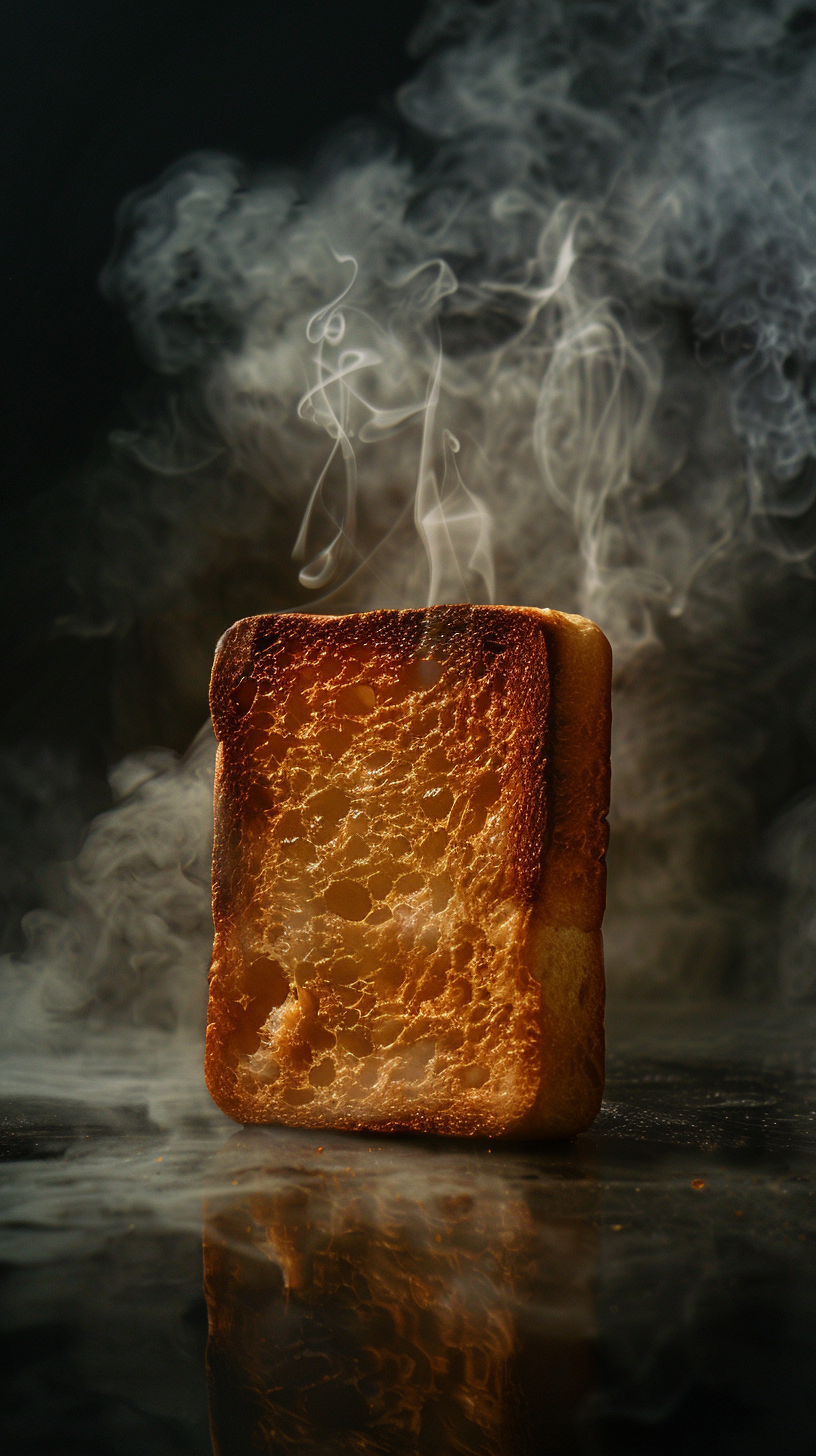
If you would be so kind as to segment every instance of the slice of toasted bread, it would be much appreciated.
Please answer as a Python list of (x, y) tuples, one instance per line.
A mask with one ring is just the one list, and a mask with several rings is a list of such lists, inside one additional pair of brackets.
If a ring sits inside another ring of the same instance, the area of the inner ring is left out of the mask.
[(501, 1136), (570, 1136), (587, 1127), (599, 1108), (603, 1084), (603, 960), (600, 928), (604, 905), (609, 777), (610, 651), (602, 632), (582, 618), (525, 608), (455, 606), (332, 617), (283, 614), (239, 621), (218, 644), (210, 701), (218, 744), (213, 889), (215, 930), (206, 1053), (207, 1083), (219, 1107), (238, 1120), (319, 1127)]

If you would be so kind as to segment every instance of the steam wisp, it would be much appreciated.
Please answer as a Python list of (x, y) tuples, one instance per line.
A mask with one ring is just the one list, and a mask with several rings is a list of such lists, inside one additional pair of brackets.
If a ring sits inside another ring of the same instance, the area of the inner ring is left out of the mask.
[[(443, 299), (458, 288), (452, 271), (443, 258), (434, 258), (391, 279), (395, 302), (382, 324), (356, 304), (352, 296), (360, 268), (352, 256), (335, 254), (336, 263), (351, 267), (350, 280), (335, 299), (308, 320), (306, 339), (317, 346), (312, 360), (317, 380), (300, 399), (298, 415), (325, 428), (333, 444), (310, 495), (292, 553), (296, 562), (305, 559), (311, 532), (319, 513), (335, 534), (298, 573), (301, 586), (317, 591), (330, 585), (352, 561), (356, 572), (374, 570), (372, 558), (360, 560), (356, 540), (357, 502), (357, 448), (392, 442), (397, 433), (414, 420), (421, 424), (413, 518), (428, 559), (427, 605), (472, 599), (474, 577), (491, 601), (496, 586), (491, 547), (491, 516), (483, 501), (464, 486), (454, 458), (461, 445), (449, 430), (443, 430), (444, 472), (441, 487), (434, 464), (436, 416), (440, 398), (443, 360), (441, 344), (431, 366), (424, 399), (400, 399), (401, 390), (414, 388), (416, 354), (400, 331), (400, 315), (406, 315), (412, 327), (425, 316), (432, 320)], [(334, 463), (342, 463), (344, 487), (338, 508), (333, 507), (326, 490)], [(397, 589), (395, 605), (407, 605)]]

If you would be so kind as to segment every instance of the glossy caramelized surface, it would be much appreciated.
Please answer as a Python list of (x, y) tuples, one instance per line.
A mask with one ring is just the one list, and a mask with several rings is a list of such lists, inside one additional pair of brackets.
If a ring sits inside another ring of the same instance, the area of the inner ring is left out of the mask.
[[(539, 1130), (543, 1073), (559, 1048), (541, 989), (548, 959), (562, 980), (574, 962), (575, 991), (599, 969), (568, 937), (581, 912), (598, 933), (597, 887), (582, 860), (599, 869), (603, 854), (604, 734), (601, 722), (599, 767), (588, 790), (584, 773), (569, 813), (551, 714), (548, 636), (581, 632), (574, 620), (526, 609), (454, 607), (331, 618), (288, 614), (239, 622), (220, 644), (212, 683), (213, 720), (220, 747), (216, 777), (215, 926), (207, 1057), (208, 1084), (219, 1105), (242, 1121), (490, 1134)], [(541, 916), (542, 895), (557, 903), (559, 886), (543, 873), (549, 846), (578, 873), (578, 911), (547, 931)], [(587, 1060), (583, 1028), (577, 1024), (571, 1074), (595, 1084), (573, 1115), (579, 1123), (598, 1096), (597, 1052)], [(568, 714), (572, 734), (588, 704), (603, 700), (603, 661)], [(589, 996), (597, 1022), (597, 986)]]

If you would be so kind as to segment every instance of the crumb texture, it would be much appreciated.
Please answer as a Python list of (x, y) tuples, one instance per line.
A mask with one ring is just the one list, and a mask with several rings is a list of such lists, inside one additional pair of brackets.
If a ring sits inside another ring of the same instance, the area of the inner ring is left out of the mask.
[(221, 1107), (243, 1121), (499, 1135), (522, 1125), (541, 1097), (544, 1016), (540, 967), (535, 965), (535, 911), (551, 829), (547, 814), (550, 675), (543, 614), (519, 609), (455, 607), (332, 618), (288, 614), (239, 622), (221, 643), (212, 680), (213, 721), (219, 741), (214, 870), (215, 949), (211, 976), (207, 1082)]

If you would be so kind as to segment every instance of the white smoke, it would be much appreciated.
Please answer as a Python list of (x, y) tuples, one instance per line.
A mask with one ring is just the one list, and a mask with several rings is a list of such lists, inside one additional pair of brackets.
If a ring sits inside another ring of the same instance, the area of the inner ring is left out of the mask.
[[(816, 598), (811, 567), (816, 538), (816, 182), (808, 145), (816, 112), (815, 38), (793, 4), (518, 0), (433, 4), (415, 46), (424, 60), (398, 99), (406, 134), (398, 144), (361, 131), (343, 134), (304, 176), (247, 173), (226, 156), (193, 156), (123, 205), (118, 246), (104, 276), (105, 293), (125, 306), (142, 350), (169, 387), (165, 413), (115, 442), (108, 472), (92, 488), (104, 547), (77, 567), (83, 598), (64, 631), (118, 631), (133, 619), (169, 622), (168, 672), (183, 679), (235, 615), (318, 600), (326, 611), (467, 597), (587, 612), (610, 635), (616, 655), (614, 767), (607, 952), (612, 990), (698, 996), (725, 991), (810, 998), (816, 990), (816, 860), (812, 798), (787, 808), (816, 778)], [(83, 1022), (198, 1027), (207, 958), (208, 751), (201, 743), (181, 765), (142, 757), (146, 781), (93, 827), (56, 904), (29, 917), (30, 954), (9, 973), (33, 1008), (69, 1002)], [(244, 571), (242, 590), (221, 589), (225, 558)]]

